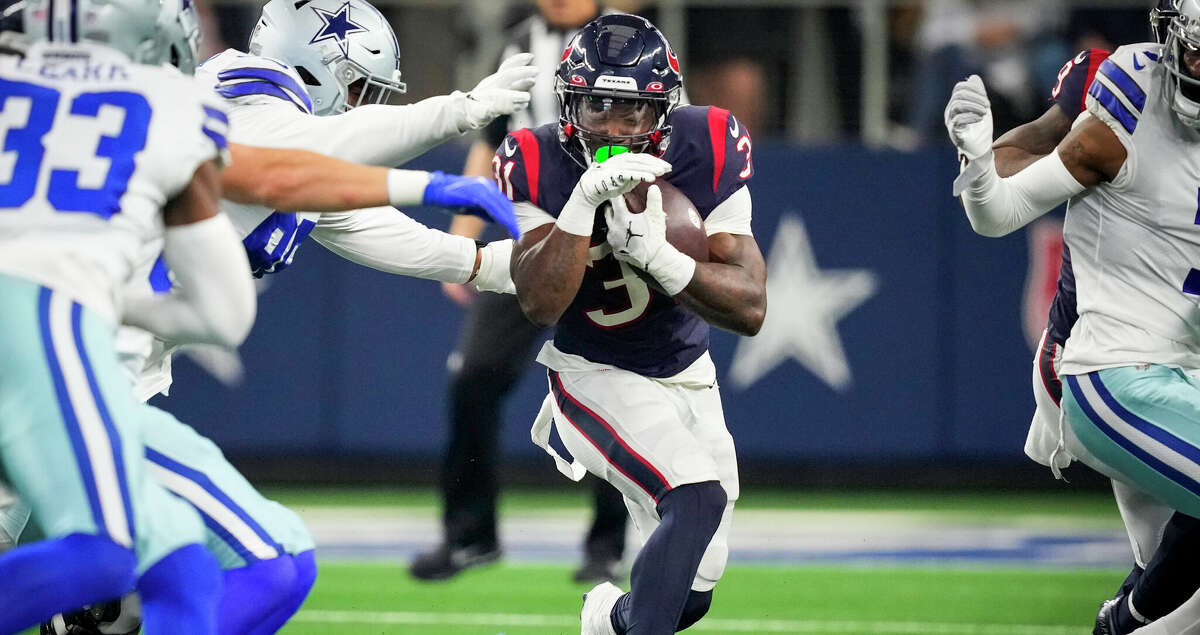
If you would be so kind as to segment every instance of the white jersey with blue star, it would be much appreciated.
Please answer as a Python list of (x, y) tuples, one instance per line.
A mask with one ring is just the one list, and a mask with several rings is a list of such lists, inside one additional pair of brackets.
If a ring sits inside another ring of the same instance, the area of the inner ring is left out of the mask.
[(1166, 69), (1160, 64), (1161, 46), (1148, 43), (1121, 47), (1101, 65), (1086, 97), (1087, 112), (1105, 122), (1125, 147), (1128, 156), (1115, 180), (1089, 189), (1070, 202), (1063, 232), (1071, 251), (1077, 289), (1079, 318), (1066, 344), (1061, 373), (1079, 374), (1107, 368), (1148, 363), (1200, 369), (1200, 181), (1200, 133), (1179, 123), (1164, 95)]
[(157, 253), (162, 248), (162, 206), (187, 186), (199, 165), (212, 160), (222, 161), (226, 148), (227, 118), (218, 101), (192, 79), (173, 69), (134, 64), (118, 51), (95, 44), (37, 44), (32, 45), (24, 56), (0, 55), (0, 136), (6, 140), (0, 174), (0, 271), (59, 290), (115, 321), (120, 315), (121, 289), (147, 253)]
[[(228, 50), (209, 59), (197, 69), (196, 77), (222, 98), (230, 120), (230, 142), (249, 146), (308, 150), (356, 163), (396, 167), (466, 130), (460, 127), (463, 93), (430, 98), (411, 105), (363, 105), (342, 114), (321, 117), (312, 114), (312, 101), (297, 70), (277, 60)], [(474, 266), (475, 244), (470, 240), (435, 232), (390, 207), (335, 213), (284, 213), (259, 205), (237, 203), (225, 200), (220, 205), (243, 237), (253, 276), (280, 272), (291, 264), (301, 246), (310, 236), (343, 257), (385, 271), (421, 276), (423, 261), (435, 261), (437, 271), (447, 272), (446, 260), (461, 264), (461, 271), (452, 271), (455, 283), (467, 280)], [(134, 373), (138, 397), (145, 399), (165, 389), (171, 384), (170, 357), (173, 349), (143, 332), (123, 328), (118, 344), (127, 368)], [(153, 256), (143, 264), (137, 285), (130, 293), (145, 293), (170, 286), (163, 271), (153, 276)]]

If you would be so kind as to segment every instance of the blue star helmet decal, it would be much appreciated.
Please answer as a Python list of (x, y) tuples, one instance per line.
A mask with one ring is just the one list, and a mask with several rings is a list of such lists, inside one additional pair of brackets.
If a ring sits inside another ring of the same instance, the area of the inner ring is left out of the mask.
[(349, 55), (347, 37), (351, 33), (368, 31), (367, 29), (351, 20), (349, 2), (345, 2), (336, 12), (329, 12), (317, 7), (311, 7), (324, 22), (319, 30), (310, 41), (311, 44), (333, 39), (340, 47), (344, 55)]

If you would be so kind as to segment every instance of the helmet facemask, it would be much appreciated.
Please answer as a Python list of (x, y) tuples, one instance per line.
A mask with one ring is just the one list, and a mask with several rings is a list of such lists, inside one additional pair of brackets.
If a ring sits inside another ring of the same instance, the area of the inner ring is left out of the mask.
[(1169, 1), (1159, 2), (1159, 5), (1152, 9), (1149, 14), (1149, 21), (1152, 35), (1157, 43), (1163, 44), (1168, 32), (1170, 22), (1179, 15), (1178, 11), (1174, 8), (1174, 1)]
[(1181, 14), (1172, 19), (1168, 26), (1163, 55), (1163, 64), (1167, 72), (1165, 76), (1167, 98), (1173, 110), (1182, 122), (1189, 127), (1200, 129), (1200, 16), (1190, 16)]
[(556, 85), (560, 106), (560, 128), (565, 136), (577, 143), (584, 156), (590, 160), (598, 149), (605, 146), (621, 146), (638, 153), (657, 152), (665, 149), (664, 140), (671, 130), (666, 119), (678, 104), (680, 92), (676, 89), (669, 92), (619, 91), (574, 87), (557, 79)]
[(347, 111), (360, 105), (398, 103), (398, 98), (406, 92), (406, 84), (400, 80), (401, 74), (399, 70), (392, 70), (390, 78), (373, 73), (363, 65), (345, 56), (335, 47), (331, 47), (332, 51), (323, 61), (326, 67), (337, 81), (339, 97), (332, 106), (331, 112), (335, 114)]

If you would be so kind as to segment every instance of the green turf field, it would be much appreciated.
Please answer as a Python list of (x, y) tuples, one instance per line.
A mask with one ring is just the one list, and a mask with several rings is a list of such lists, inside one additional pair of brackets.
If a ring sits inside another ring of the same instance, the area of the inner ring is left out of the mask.
[[(873, 566), (740, 566), (734, 561), (717, 589), (711, 614), (691, 630), (707, 633), (976, 634), (1053, 635), (1089, 632), (1098, 602), (1111, 594), (1127, 571), (1120, 569), (1057, 571), (1051, 569)], [(402, 562), (370, 563), (338, 562), (325, 565), (307, 606), (283, 632), (292, 635), (346, 633), (399, 634), (407, 633), (541, 635), (579, 632), (580, 595), (587, 588), (569, 582), (570, 565), (502, 564), (471, 571), (448, 583), (416, 583), (405, 573)], [(1001, 519), (1036, 519), (1089, 527), (1119, 525), (1110, 495), (1103, 492), (977, 493), (797, 491), (749, 490), (738, 503), (741, 509), (815, 510), (920, 513), (957, 522), (989, 523)], [(278, 490), (271, 494), (299, 510), (337, 506), (383, 510), (403, 508), (436, 516), (438, 503), (429, 490)], [(503, 499), (501, 515), (574, 509), (585, 515), (585, 495), (574, 488), (561, 492), (510, 490)]]
[[(877, 564), (862, 561), (848, 564), (747, 565), (733, 560), (716, 590), (712, 612), (688, 632), (709, 633), (749, 633), (991, 635), (1064, 635), (1089, 633), (1099, 601), (1110, 596), (1128, 570), (1120, 567), (1065, 569), (1047, 565)], [(442, 583), (417, 583), (405, 573), (405, 555), (375, 558), (333, 557), (323, 559), (317, 584), (306, 606), (282, 632), (286, 635), (348, 634), (543, 635), (579, 632), (580, 595), (588, 588), (568, 580), (577, 554), (573, 534), (562, 562), (528, 562), (516, 557)], [(811, 517), (787, 512), (832, 512), (841, 521), (879, 523), (891, 534), (915, 516), (944, 523), (949, 527), (1064, 527), (1119, 532), (1120, 522), (1107, 492), (1077, 492), (1065, 487), (1062, 491), (1028, 493), (901, 491), (865, 492), (749, 489), (738, 503), (746, 519), (776, 510), (786, 519)], [(311, 523), (330, 516), (351, 535), (383, 517), (417, 518), (434, 528), (439, 514), (438, 500), (431, 489), (268, 489), (266, 493), (302, 513)], [(524, 516), (535, 520), (588, 515), (586, 491), (568, 486), (558, 490), (506, 490), (501, 504), (502, 521)], [(435, 528), (427, 538), (429, 546), (439, 539)]]
[[(1111, 592), (1125, 573), (1118, 571), (1046, 572), (1014, 570), (892, 569), (731, 566), (717, 589), (711, 614), (691, 630), (708, 633), (766, 633), (1063, 635), (1089, 632), (1097, 601)], [(568, 582), (569, 567), (501, 565), (466, 573), (452, 582), (431, 585), (413, 582), (400, 567), (386, 564), (327, 564), (305, 609), (281, 632), (291, 635), (310, 635), (339, 633), (468, 635), (472, 634), (543, 635), (579, 632), (578, 611), (583, 587)]]

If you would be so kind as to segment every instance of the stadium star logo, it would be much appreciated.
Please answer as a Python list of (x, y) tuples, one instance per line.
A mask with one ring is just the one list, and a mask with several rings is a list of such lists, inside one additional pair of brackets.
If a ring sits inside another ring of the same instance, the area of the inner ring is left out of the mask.
[(349, 2), (345, 2), (336, 12), (329, 12), (317, 7), (311, 7), (323, 21), (323, 24), (315, 36), (310, 40), (310, 44), (330, 40), (334, 40), (342, 50), (344, 55), (348, 55), (348, 49), (347, 36), (352, 33), (368, 31), (367, 29), (351, 20)]
[(794, 359), (836, 391), (843, 392), (850, 387), (852, 375), (837, 327), (837, 322), (875, 294), (879, 286), (877, 276), (868, 269), (821, 270), (817, 264), (803, 220), (797, 214), (786, 214), (782, 218), (769, 252), (767, 290), (767, 314), (761, 331), (757, 337), (740, 339), (733, 359), (730, 377), (737, 388), (745, 390), (790, 358)]

